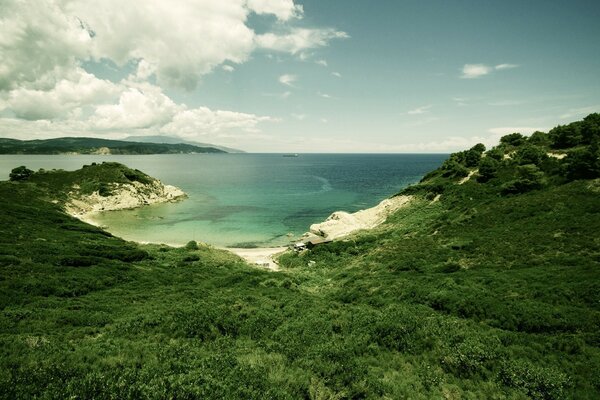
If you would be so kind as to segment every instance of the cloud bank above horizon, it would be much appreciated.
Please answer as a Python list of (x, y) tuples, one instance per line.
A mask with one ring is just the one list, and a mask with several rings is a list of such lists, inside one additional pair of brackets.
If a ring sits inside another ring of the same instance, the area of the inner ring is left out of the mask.
[[(438, 2), (433, 6), (415, 2), (348, 3), (342, 0), (172, 0), (93, 1), (89, 0), (3, 0), (0, 7), (0, 136), (27, 139), (69, 136), (119, 137), (149, 135), (166, 135), (261, 152), (452, 152), (479, 142), (493, 144), (500, 132), (549, 128), (600, 110), (600, 46), (598, 42), (600, 5), (591, 7), (587, 0), (578, 0), (549, 9), (539, 0), (526, 3), (512, 0), (496, 5), (480, 3), (467, 5)], [(556, 25), (556, 21), (570, 20), (577, 23)], [(526, 16), (537, 13), (533, 21)]]
[[(290, 0), (230, 0), (223, 2), (208, 0), (189, 0), (173, 2), (154, 0), (124, 2), (115, 0), (92, 1), (88, 0), (25, 1), (7, 0), (0, 9), (0, 110), (0, 129), (20, 137), (86, 134), (113, 136), (121, 134), (170, 134), (193, 139), (204, 135), (231, 131), (255, 133), (261, 123), (276, 122), (278, 118), (228, 110), (214, 110), (206, 106), (191, 107), (175, 101), (164, 92), (167, 88), (194, 91), (202, 79), (220, 66), (226, 71), (233, 72), (235, 67), (248, 61), (253, 53), (260, 51), (292, 54), (327, 46), (332, 39), (348, 37), (346, 33), (329, 28), (297, 28), (293, 22), (303, 19), (303, 8)], [(127, 76), (117, 80), (101, 78), (85, 67), (95, 63), (122, 71), (133, 70)], [(258, 33), (248, 26), (248, 18), (253, 15), (273, 17), (272, 31)], [(294, 79), (291, 75), (281, 83), (291, 85)]]

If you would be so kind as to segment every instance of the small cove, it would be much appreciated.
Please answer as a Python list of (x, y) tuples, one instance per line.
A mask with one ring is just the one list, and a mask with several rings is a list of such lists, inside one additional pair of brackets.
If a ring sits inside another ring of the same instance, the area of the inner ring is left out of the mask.
[(0, 175), (6, 180), (11, 169), (22, 164), (34, 170), (58, 168), (73, 170), (91, 162), (116, 161), (141, 170), (169, 184), (177, 186), (189, 194), (189, 198), (181, 202), (155, 205), (136, 209), (103, 213), (94, 219), (114, 234), (129, 240), (181, 244), (193, 239), (223, 247), (268, 247), (284, 245), (308, 230), (311, 224), (321, 221), (333, 212), (339, 210), (352, 212), (373, 206), (411, 184), (419, 181), (424, 174), (438, 167), (447, 156), (442, 154), (303, 154), (298, 157), (284, 157), (280, 154), (199, 154), (193, 155), (99, 156), (66, 156), (10, 155), (0, 157)]

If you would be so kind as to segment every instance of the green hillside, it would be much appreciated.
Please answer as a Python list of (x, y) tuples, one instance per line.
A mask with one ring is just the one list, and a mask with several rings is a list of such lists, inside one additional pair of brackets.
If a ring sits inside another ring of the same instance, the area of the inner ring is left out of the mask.
[(64, 138), (59, 138), (39, 140), (28, 140), (24, 141), (15, 139), (6, 139), (0, 138), (0, 154), (67, 154), (71, 153), (78, 154), (115, 154), (132, 155), (155, 154), (181, 154), (204, 153), (226, 153), (226, 151), (212, 147), (204, 147), (188, 144), (148, 143), (92, 138), (78, 137), (66, 137)]
[[(376, 229), (306, 251), (280, 256), (282, 272), (274, 273), (250, 267), (232, 254), (193, 243), (179, 249), (130, 243), (64, 215), (45, 184), (51, 174), (0, 183), (0, 383), (0, 398), (245, 398), (344, 399), (348, 398), (473, 399), (595, 399), (600, 397), (600, 114), (592, 114), (581, 121), (527, 137), (516, 134), (505, 136), (499, 146), (486, 151), (482, 144), (453, 155), (442, 166), (399, 194), (415, 196), (413, 201)], [(59, 178), (70, 182), (80, 171)]]

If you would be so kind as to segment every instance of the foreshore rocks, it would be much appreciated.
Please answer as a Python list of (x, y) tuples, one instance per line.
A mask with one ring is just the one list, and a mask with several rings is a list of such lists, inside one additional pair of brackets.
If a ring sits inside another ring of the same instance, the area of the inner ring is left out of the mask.
[(131, 209), (147, 205), (168, 202), (178, 201), (188, 196), (182, 190), (174, 186), (164, 184), (158, 180), (154, 180), (150, 183), (143, 183), (135, 181), (128, 183), (112, 184), (109, 195), (101, 195), (98, 190), (90, 194), (81, 194), (78, 186), (76, 184), (69, 193), (69, 197), (65, 205), (65, 211), (69, 214), (79, 219), (87, 221), (87, 217), (98, 212)]
[(385, 222), (388, 216), (409, 203), (413, 196), (395, 196), (384, 200), (374, 207), (358, 211), (354, 213), (349, 213), (341, 211), (333, 212), (324, 222), (311, 225), (310, 232), (305, 235), (310, 236), (315, 235), (330, 240), (337, 239), (346, 236), (359, 230), (367, 229), (371, 229)]

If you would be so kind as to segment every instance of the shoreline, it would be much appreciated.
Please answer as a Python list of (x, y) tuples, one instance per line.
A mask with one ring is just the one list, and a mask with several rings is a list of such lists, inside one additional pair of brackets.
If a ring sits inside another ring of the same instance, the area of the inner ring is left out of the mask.
[[(375, 206), (350, 213), (343, 211), (336, 211), (323, 221), (311, 225), (309, 231), (304, 233), (296, 243), (306, 243), (315, 239), (323, 239), (327, 241), (339, 240), (362, 230), (370, 230), (384, 223), (390, 215), (398, 210), (407, 206), (412, 201), (412, 196), (394, 196), (383, 200)], [(294, 241), (287, 246), (243, 248), (216, 246), (206, 242), (206, 244), (220, 250), (224, 250), (234, 254), (243, 259), (250, 265), (270, 270), (275, 272), (280, 270), (279, 266), (275, 260), (276, 256), (285, 252), (294, 246)], [(78, 214), (64, 211), (85, 223), (107, 230), (109, 227), (102, 225), (93, 218), (98, 214), (105, 211), (90, 211)], [(180, 244), (139, 240), (130, 240), (140, 244), (164, 245), (176, 248), (183, 247), (185, 243)], [(134, 207), (127, 208), (140, 208), (148, 204), (140, 204)]]

